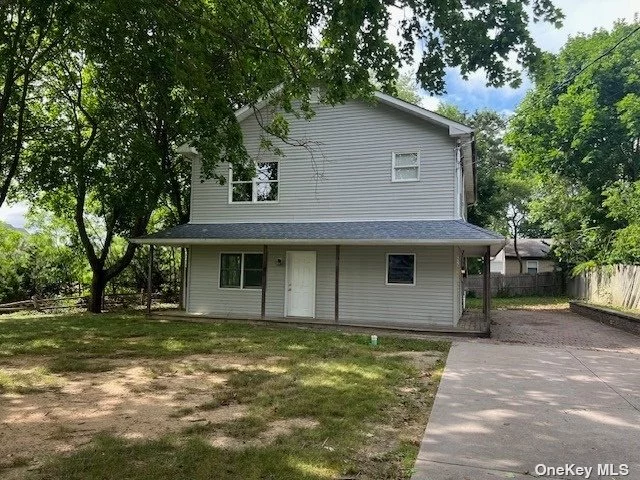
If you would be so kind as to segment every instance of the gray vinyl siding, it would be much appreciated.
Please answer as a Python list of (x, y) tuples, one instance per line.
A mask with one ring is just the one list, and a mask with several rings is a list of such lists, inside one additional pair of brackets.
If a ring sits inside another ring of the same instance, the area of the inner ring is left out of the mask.
[[(454, 247), (353, 247), (342, 246), (340, 257), (340, 323), (380, 326), (417, 327), (427, 325), (452, 325), (454, 317), (454, 292), (453, 283)], [(200, 313), (233, 318), (254, 318), (260, 316), (261, 290), (218, 289), (219, 262), (220, 252), (260, 251), (254, 246), (193, 246), (191, 250), (188, 309), (189, 313)], [(267, 272), (266, 317), (279, 318), (284, 316), (285, 268), (286, 250), (313, 250), (317, 251), (316, 288), (316, 318), (330, 321), (334, 319), (335, 261), (335, 246), (306, 247), (292, 246), (270, 246)], [(416, 286), (386, 285), (386, 253), (416, 253)], [(282, 265), (277, 264), (277, 258), (282, 259)]]
[[(299, 146), (281, 145), (285, 157), (275, 156), (259, 149), (262, 132), (254, 116), (250, 116), (242, 122), (245, 146), (254, 158), (262, 160), (279, 159), (279, 203), (228, 204), (228, 185), (220, 185), (214, 181), (200, 182), (200, 160), (193, 160), (191, 223), (244, 222), (400, 219), (434, 219), (455, 218), (460, 214), (455, 211), (455, 140), (448, 136), (447, 129), (433, 125), (391, 107), (354, 101), (333, 107), (321, 105), (316, 106), (317, 114), (310, 122), (302, 119), (290, 119), (291, 140), (304, 141), (312, 151)], [(403, 152), (420, 150), (420, 182), (391, 182), (392, 152)], [(227, 177), (228, 167), (221, 164), (219, 171)]]
[[(452, 277), (453, 247), (342, 247), (340, 275), (340, 321), (352, 323), (365, 323), (369, 325), (391, 325), (418, 326), (427, 324), (446, 325), (453, 325), (453, 294)], [(414, 286), (402, 285), (386, 285), (386, 253), (416, 253), (416, 274)]]
[[(225, 252), (262, 252), (262, 246), (231, 246), (195, 246), (191, 247), (190, 282), (188, 312), (211, 314), (223, 317), (243, 317), (253, 318), (261, 315), (261, 289), (222, 289), (218, 288), (220, 253)], [(266, 311), (267, 317), (284, 317), (284, 298), (286, 271), (286, 251), (316, 250), (316, 318), (332, 319), (334, 315), (335, 247), (320, 246), (316, 247), (304, 247), (270, 246), (268, 253)], [(276, 264), (278, 259), (282, 260), (281, 265)]]
[(262, 246), (237, 246), (211, 247), (192, 246), (189, 268), (189, 281), (188, 312), (199, 313), (214, 313), (222, 317), (236, 317), (240, 316), (255, 317), (261, 314), (261, 289), (219, 289), (219, 265), (221, 252), (235, 253), (240, 252), (262, 252)]

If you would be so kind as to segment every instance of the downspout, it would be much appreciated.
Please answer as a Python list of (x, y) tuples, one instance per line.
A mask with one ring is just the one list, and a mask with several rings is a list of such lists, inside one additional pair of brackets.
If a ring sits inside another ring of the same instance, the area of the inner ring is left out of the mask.
[(461, 193), (460, 189), (465, 187), (462, 184), (462, 163), (461, 150), (462, 148), (460, 139), (458, 139), (455, 149), (455, 182), (454, 195), (455, 199), (454, 204), (455, 211), (454, 212), (454, 218), (462, 219), (462, 215), (461, 212), (462, 208), (461, 203)]

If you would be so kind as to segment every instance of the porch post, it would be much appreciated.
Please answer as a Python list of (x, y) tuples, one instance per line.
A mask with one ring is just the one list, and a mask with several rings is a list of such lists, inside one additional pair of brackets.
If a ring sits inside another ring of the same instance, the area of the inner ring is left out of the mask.
[(340, 245), (336, 245), (335, 250), (335, 279), (334, 302), (334, 319), (335, 323), (339, 323), (339, 284), (340, 262)]
[(483, 288), (484, 286), (483, 295), (483, 309), (485, 320), (490, 323), (491, 297), (491, 288), (490, 265), (490, 247), (487, 247), (484, 255), (483, 276)]
[(268, 246), (264, 244), (263, 248), (262, 267), (262, 277), (261, 308), (261, 317), (264, 321), (266, 314), (266, 300), (267, 278), (268, 252)]
[(185, 247), (180, 247), (180, 277), (179, 300), (179, 309), (184, 309), (185, 305), (184, 299), (185, 287)]
[(154, 249), (154, 245), (151, 244), (149, 247), (148, 271), (147, 296), (147, 314), (151, 313), (152, 294), (153, 282), (152, 284), (153, 263)]

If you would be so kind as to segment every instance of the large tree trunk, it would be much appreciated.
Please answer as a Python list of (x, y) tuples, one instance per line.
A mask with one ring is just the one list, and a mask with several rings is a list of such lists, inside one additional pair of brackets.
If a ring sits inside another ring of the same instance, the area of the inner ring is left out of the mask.
[(90, 302), (88, 307), (88, 311), (94, 313), (101, 313), (102, 309), (102, 300), (107, 281), (103, 270), (98, 271), (94, 271), (93, 273), (91, 285), (91, 293)]

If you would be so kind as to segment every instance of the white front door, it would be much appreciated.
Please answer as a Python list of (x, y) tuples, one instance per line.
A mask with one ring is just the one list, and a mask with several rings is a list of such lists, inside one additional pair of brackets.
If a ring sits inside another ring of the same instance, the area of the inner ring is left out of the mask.
[(316, 251), (288, 251), (286, 259), (286, 269), (285, 316), (308, 317), (315, 317), (315, 312), (316, 270)]

